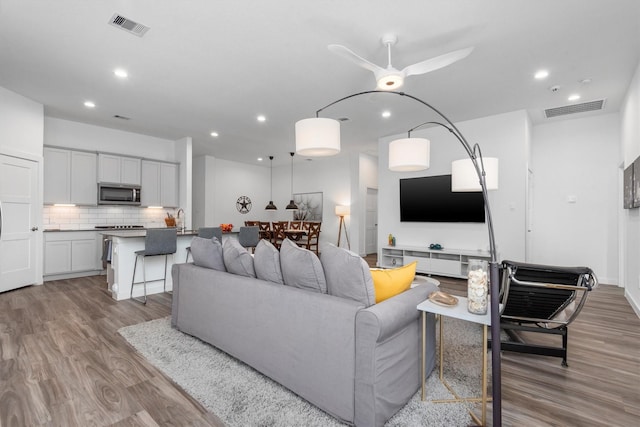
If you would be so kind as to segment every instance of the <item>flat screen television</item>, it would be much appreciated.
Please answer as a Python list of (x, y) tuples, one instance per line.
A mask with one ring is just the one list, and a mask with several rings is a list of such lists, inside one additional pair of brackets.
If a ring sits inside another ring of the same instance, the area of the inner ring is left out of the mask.
[(400, 222), (460, 222), (481, 223), (485, 222), (484, 200), (481, 192), (451, 192), (451, 175), (442, 175), (414, 178), (400, 179)]

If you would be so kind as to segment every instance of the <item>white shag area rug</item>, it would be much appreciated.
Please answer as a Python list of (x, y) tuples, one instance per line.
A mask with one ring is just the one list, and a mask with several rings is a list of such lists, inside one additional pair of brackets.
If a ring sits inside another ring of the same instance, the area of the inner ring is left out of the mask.
[[(168, 317), (122, 328), (118, 332), (151, 363), (158, 368), (230, 427), (286, 427), (290, 426), (325, 427), (344, 426), (344, 424), (243, 363), (210, 345), (171, 328), (170, 318)], [(444, 327), (445, 344), (444, 369), (445, 378), (459, 396), (479, 396), (481, 387), (481, 325), (449, 318), (445, 318)], [(426, 381), (427, 401), (420, 401), (420, 389), (411, 400), (385, 424), (389, 427), (445, 426), (449, 427), (473, 425), (468, 409), (472, 407), (470, 403), (433, 403), (428, 399), (449, 399), (453, 397), (439, 379), (438, 356), (436, 367)]]

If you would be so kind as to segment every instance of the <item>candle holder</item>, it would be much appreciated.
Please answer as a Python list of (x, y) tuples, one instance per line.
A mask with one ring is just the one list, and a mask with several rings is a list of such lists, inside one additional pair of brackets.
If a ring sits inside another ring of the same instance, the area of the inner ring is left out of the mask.
[(486, 260), (470, 259), (468, 267), (468, 311), (473, 314), (483, 315), (487, 313), (488, 303), (488, 264)]

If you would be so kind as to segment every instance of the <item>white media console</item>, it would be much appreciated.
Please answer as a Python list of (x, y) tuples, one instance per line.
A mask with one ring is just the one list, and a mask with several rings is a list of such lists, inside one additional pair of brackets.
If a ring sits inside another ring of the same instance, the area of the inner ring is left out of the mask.
[(394, 268), (409, 264), (414, 261), (417, 261), (416, 271), (420, 273), (462, 278), (466, 278), (468, 265), (470, 259), (480, 259), (489, 262), (491, 258), (489, 252), (480, 250), (444, 249), (438, 250), (415, 246), (383, 246), (378, 261), (379, 266), (385, 268)]

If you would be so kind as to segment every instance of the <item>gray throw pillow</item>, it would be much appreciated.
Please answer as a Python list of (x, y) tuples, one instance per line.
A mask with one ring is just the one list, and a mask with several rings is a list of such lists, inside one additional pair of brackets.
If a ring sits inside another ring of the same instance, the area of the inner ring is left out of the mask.
[(328, 291), (330, 295), (356, 300), (364, 304), (368, 307), (376, 303), (375, 294), (372, 276), (368, 265), (364, 259), (355, 253), (328, 243), (323, 248), (320, 258), (326, 279)]
[(221, 271), (226, 271), (226, 270), (223, 258), (223, 249), (221, 243), (217, 238), (209, 239), (198, 237), (194, 237), (191, 243), (191, 252), (195, 265)]
[(323, 293), (327, 293), (327, 287), (322, 265), (318, 257), (312, 251), (299, 247), (288, 239), (286, 239), (281, 243), (280, 254), (280, 261), (283, 278), (286, 285)]
[(261, 239), (257, 245), (254, 252), (254, 266), (257, 279), (260, 279), (280, 284), (284, 284), (280, 262), (280, 255), (276, 247), (267, 240)]
[(226, 270), (231, 273), (243, 276), (252, 277), (256, 277), (254, 266), (253, 258), (246, 248), (242, 247), (236, 238), (230, 237), (225, 240), (223, 247), (223, 257)]

